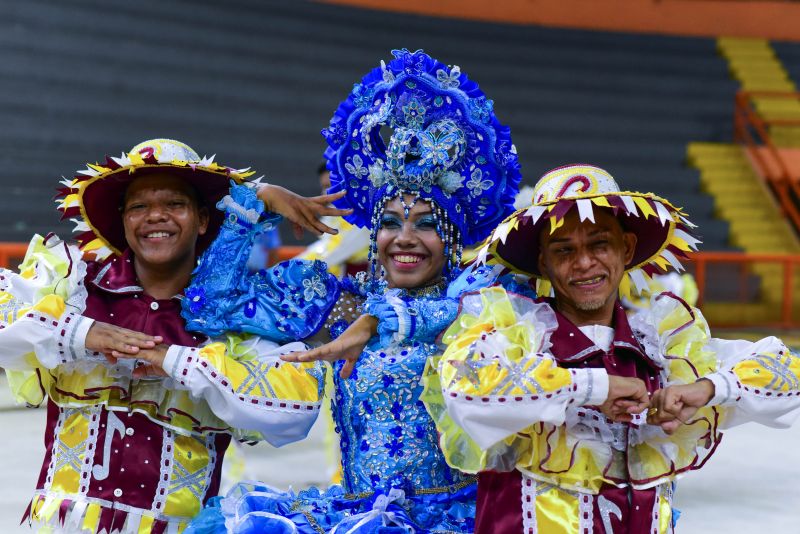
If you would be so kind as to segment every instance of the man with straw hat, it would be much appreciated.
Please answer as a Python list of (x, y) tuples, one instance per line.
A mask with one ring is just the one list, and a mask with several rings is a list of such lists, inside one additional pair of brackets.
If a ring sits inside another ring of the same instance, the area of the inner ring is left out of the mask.
[[(136, 145), (128, 154), (89, 166), (64, 184), (58, 204), (61, 212), (76, 223), (80, 248), (66, 244), (53, 235), (34, 237), (19, 273), (0, 270), (0, 365), (8, 371), (9, 382), (18, 401), (39, 406), (47, 397), (46, 452), (37, 488), (25, 517), (48, 530), (104, 532), (178, 532), (218, 490), (222, 458), (232, 436), (247, 440), (266, 439), (276, 446), (304, 437), (317, 414), (323, 383), (322, 369), (312, 364), (286, 364), (277, 359), (281, 353), (306, 348), (300, 343), (284, 346), (264, 340), (230, 337), (223, 343), (207, 343), (205, 336), (187, 332), (180, 314), (184, 292), (199, 254), (212, 242), (222, 224), (237, 224), (214, 207), (231, 201), (226, 195), (231, 183), (242, 184), (255, 173), (219, 165), (210, 158), (200, 158), (189, 146), (173, 140), (157, 139)], [(349, 213), (327, 206), (341, 194), (305, 199), (278, 187), (262, 185), (257, 198), (269, 203), (271, 211), (315, 232), (331, 230), (316, 220), (319, 216)], [(237, 214), (250, 225), (278, 222), (274, 215), (267, 221), (248, 220), (248, 211)], [(91, 262), (83, 259), (85, 252), (95, 256)], [(310, 270), (323, 268), (309, 263)]]
[(450, 464), (467, 472), (479, 472), (476, 533), (665, 533), (673, 530), (672, 496), (676, 475), (702, 467), (721, 439), (720, 429), (752, 420), (780, 428), (792, 424), (800, 409), (800, 361), (774, 336), (754, 343), (713, 339), (701, 313), (670, 292), (654, 296), (650, 310), (628, 319), (619, 298), (646, 286), (648, 276), (671, 267), (680, 268), (679, 259), (698, 244), (682, 211), (655, 195), (621, 191), (610, 174), (590, 165), (572, 165), (547, 172), (536, 185), (532, 206), (519, 210), (503, 221), (479, 251), (479, 259), (535, 279), (540, 298), (526, 285), (507, 283), (462, 297), (461, 314), (444, 335), (447, 351), (427, 365), (425, 402), (441, 433), (440, 444)]

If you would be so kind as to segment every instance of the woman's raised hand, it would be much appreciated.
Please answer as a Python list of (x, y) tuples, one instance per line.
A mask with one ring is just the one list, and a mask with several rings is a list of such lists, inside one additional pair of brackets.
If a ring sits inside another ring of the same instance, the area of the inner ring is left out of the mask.
[(282, 360), (289, 362), (333, 361), (342, 360), (346, 361), (340, 372), (341, 378), (348, 378), (352, 372), (357, 361), (369, 340), (377, 331), (377, 319), (370, 315), (362, 315), (351, 324), (337, 339), (309, 351), (289, 353), (281, 356)]
[(345, 190), (337, 193), (312, 197), (304, 197), (279, 186), (268, 184), (259, 188), (257, 195), (265, 204), (268, 210), (283, 216), (293, 224), (295, 234), (298, 238), (302, 237), (303, 229), (307, 229), (316, 235), (321, 235), (322, 233), (337, 234), (337, 230), (332, 228), (320, 221), (322, 216), (341, 216), (350, 214), (353, 210), (347, 209), (340, 209), (330, 206), (332, 202), (341, 198), (346, 194)]

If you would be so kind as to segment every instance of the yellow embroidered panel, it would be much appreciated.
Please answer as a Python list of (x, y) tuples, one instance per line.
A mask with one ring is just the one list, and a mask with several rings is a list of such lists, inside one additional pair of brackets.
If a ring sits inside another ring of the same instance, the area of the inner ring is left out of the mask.
[(261, 361), (255, 358), (243, 358), (236, 360), (227, 355), (236, 353), (236, 349), (221, 343), (212, 343), (202, 348), (199, 352), (200, 357), (206, 360), (220, 373), (225, 376), (236, 393), (269, 398), (282, 399), (304, 402), (319, 402), (323, 384), (319, 384), (318, 378), (307, 372), (317, 366), (313, 363), (306, 363), (298, 365), (272, 361)]
[(167, 496), (163, 512), (168, 516), (193, 517), (200, 512), (207, 487), (209, 470), (213, 468), (210, 464), (210, 458), (205, 439), (196, 437), (175, 434), (173, 448), (172, 471), (167, 489)]
[(545, 334), (543, 326), (525, 314), (520, 314), (505, 289), (501, 287), (492, 287), (480, 290), (481, 310), (479, 315), (462, 312), (454, 324), (444, 333), (443, 341), (449, 345), (442, 358), (441, 381), (451, 391), (456, 391), (469, 395), (521, 395), (555, 391), (573, 383), (569, 370), (557, 366), (553, 359), (538, 354)]
[(80, 479), (81, 471), (87, 452), (90, 435), (90, 428), (91, 412), (87, 410), (67, 409), (63, 416), (63, 422), (56, 438), (53, 449), (53, 463), (51, 491), (70, 494), (78, 493), (80, 488)]
[(734, 366), (733, 370), (743, 385), (752, 387), (768, 389), (774, 391), (787, 392), (798, 389), (800, 382), (800, 358), (788, 352), (781, 354), (769, 353), (756, 355), (751, 359), (740, 362)]

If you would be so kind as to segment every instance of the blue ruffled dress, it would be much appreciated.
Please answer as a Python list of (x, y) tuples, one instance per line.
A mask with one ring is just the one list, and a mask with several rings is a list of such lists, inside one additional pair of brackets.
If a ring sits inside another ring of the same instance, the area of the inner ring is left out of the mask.
[[(247, 188), (236, 186), (225, 206), (228, 216), (218, 238), (201, 259), (185, 301), (184, 312), (189, 328), (213, 335), (226, 330), (252, 332), (281, 342), (306, 338), (325, 328), (334, 339), (363, 311), (379, 317), (379, 334), (371, 339), (348, 380), (335, 375), (335, 395), (331, 403), (336, 429), (340, 436), (343, 473), (343, 483), (324, 490), (313, 487), (298, 493), (277, 490), (264, 483), (239, 483), (226, 497), (213, 499), (189, 527), (187, 533), (238, 532), (359, 533), (374, 532), (473, 532), (476, 485), (474, 478), (449, 468), (440, 450), (435, 426), (420, 399), (422, 388), (421, 378), (427, 358), (440, 350), (435, 338), (456, 318), (460, 293), (481, 288), (494, 280), (490, 269), (464, 272), (455, 281), (414, 291), (389, 289), (383, 284), (358, 284), (351, 280), (340, 282), (324, 272), (324, 263), (293, 260), (268, 269), (253, 270), (253, 257), (265, 213), (254, 219), (251, 210), (261, 210), (261, 204)], [(308, 300), (313, 300), (316, 308), (309, 313)], [(299, 301), (306, 301), (302, 313)]]

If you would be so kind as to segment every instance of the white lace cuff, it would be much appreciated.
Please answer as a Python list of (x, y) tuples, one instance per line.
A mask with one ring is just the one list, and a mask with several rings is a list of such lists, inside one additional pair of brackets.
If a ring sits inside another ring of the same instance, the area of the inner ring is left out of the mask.
[(714, 395), (707, 405), (710, 406), (725, 406), (735, 404), (740, 396), (740, 384), (735, 374), (730, 371), (722, 371), (709, 374), (703, 377), (713, 383), (715, 388)]
[(195, 366), (198, 359), (197, 348), (189, 347), (178, 345), (171, 345), (168, 349), (164, 359), (162, 367), (167, 374), (181, 385), (188, 388), (188, 384), (190, 377), (190, 371)]
[(585, 368), (572, 370), (573, 378), (576, 388), (574, 394), (575, 401), (580, 406), (597, 406), (602, 404), (608, 398), (609, 388), (609, 379), (607, 371), (604, 369)]

